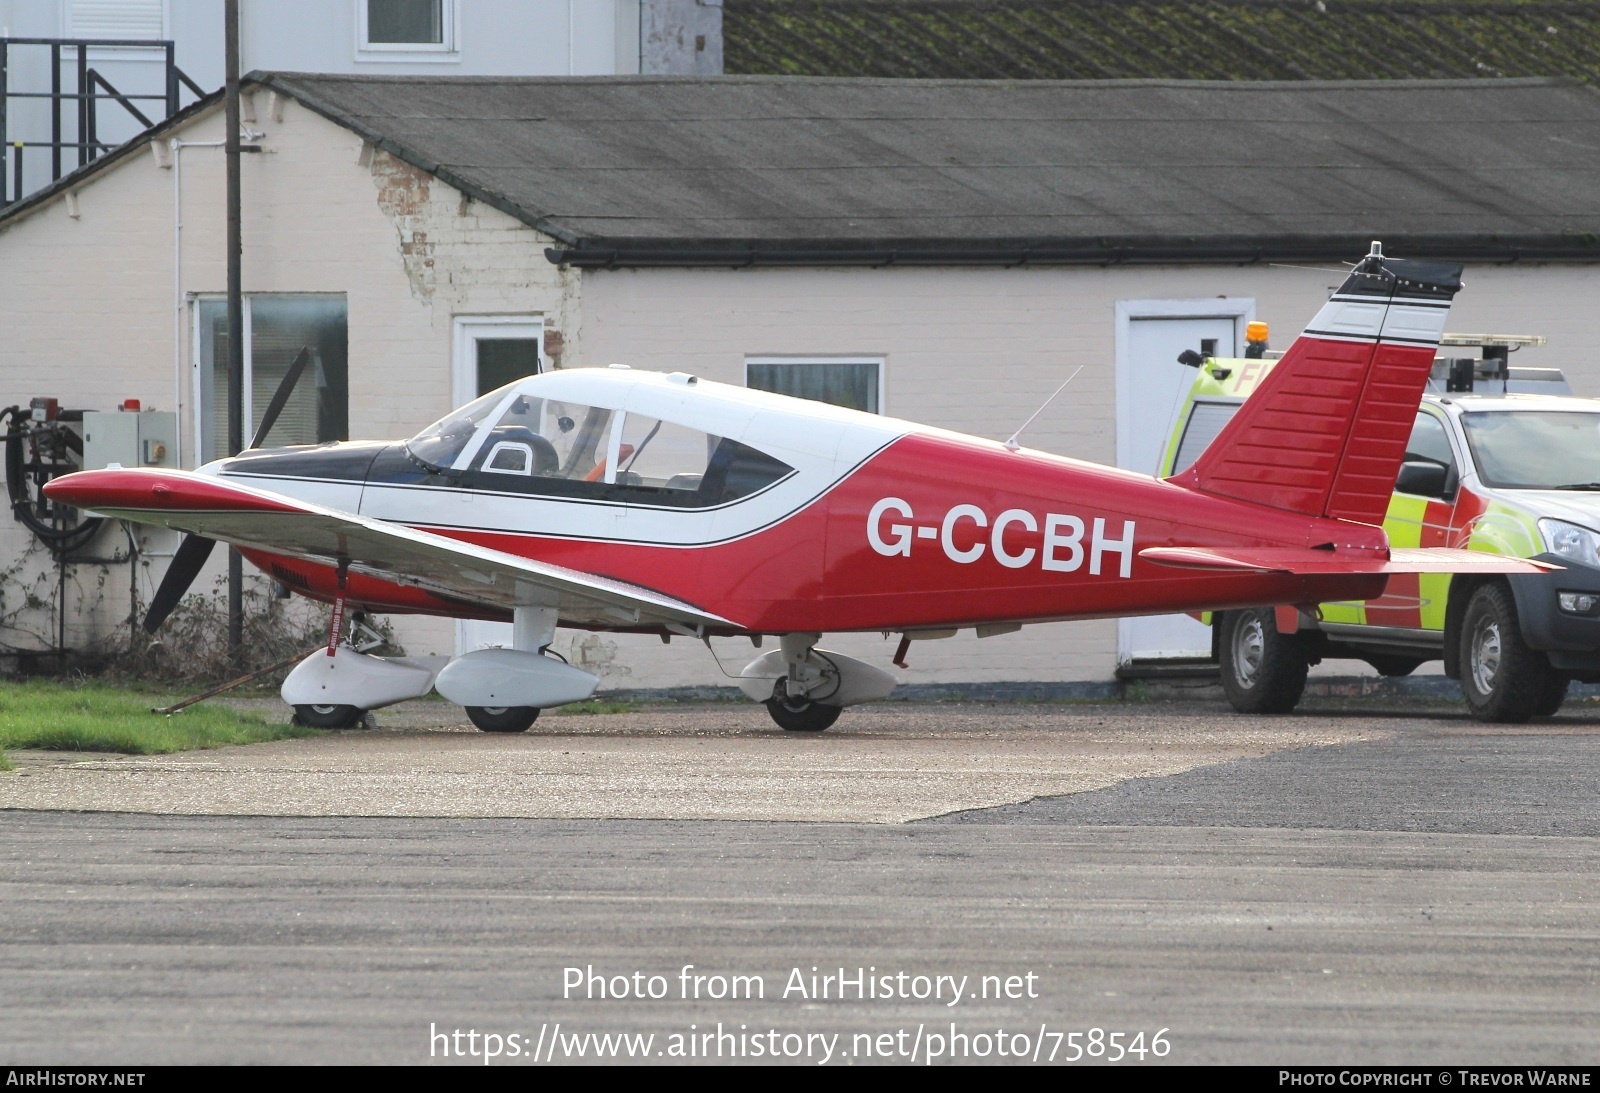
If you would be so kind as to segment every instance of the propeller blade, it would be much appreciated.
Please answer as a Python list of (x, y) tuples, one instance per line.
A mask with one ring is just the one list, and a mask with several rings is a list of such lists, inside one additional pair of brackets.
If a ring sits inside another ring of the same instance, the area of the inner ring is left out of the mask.
[(216, 544), (216, 540), (189, 533), (181, 542), (152, 600), (143, 623), (145, 631), (153, 634), (167, 618), (189, 588), (204, 565)]
[(261, 447), (275, 422), (280, 415), (310, 358), (311, 352), (310, 347), (303, 347), (296, 356), (274, 394), (263, 416), (249, 447), (253, 449)]

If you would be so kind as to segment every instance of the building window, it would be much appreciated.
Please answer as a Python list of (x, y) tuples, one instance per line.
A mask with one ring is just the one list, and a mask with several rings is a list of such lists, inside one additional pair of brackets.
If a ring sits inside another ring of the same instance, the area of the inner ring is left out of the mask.
[(746, 359), (746, 385), (751, 388), (818, 401), (871, 413), (881, 413), (883, 362), (881, 358), (828, 358), (762, 357)]
[(358, 29), (358, 53), (433, 52), (454, 52), (454, 0), (356, 0)]
[[(344, 294), (291, 295), (263, 294), (244, 297), (244, 446), (248, 446), (273, 396), (301, 349), (309, 350), (310, 358), (264, 445), (268, 448), (348, 439), (348, 360), (347, 305)], [(196, 355), (200, 405), (199, 442), (202, 463), (227, 454), (229, 332), (225, 298), (205, 297), (196, 302)]]
[(84, 39), (160, 40), (165, 37), (165, 16), (163, 0), (70, 0), (67, 10), (68, 24), (66, 37)]

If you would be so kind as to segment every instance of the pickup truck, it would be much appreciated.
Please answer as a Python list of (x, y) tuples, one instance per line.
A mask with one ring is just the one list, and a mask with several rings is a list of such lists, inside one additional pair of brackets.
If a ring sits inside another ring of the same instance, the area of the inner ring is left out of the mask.
[[(1520, 722), (1559, 710), (1571, 681), (1600, 682), (1600, 400), (1572, 397), (1558, 370), (1509, 367), (1509, 350), (1544, 341), (1534, 336), (1446, 335), (1445, 344), (1482, 346), (1483, 357), (1440, 359), (1422, 399), (1384, 525), (1392, 546), (1451, 546), (1548, 561), (1563, 567), (1535, 576), (1395, 575), (1379, 600), (1320, 604), (1315, 610), (1285, 611), (1270, 604), (1209, 617), (1222, 685), (1231, 705), (1243, 712), (1288, 712), (1299, 702), (1310, 666), (1327, 659), (1358, 658), (1386, 676), (1405, 676), (1425, 662), (1442, 660), (1445, 674), (1459, 681), (1472, 716), (1487, 722)], [(1273, 365), (1269, 357), (1203, 360), (1184, 354), (1199, 371), (1163, 454), (1163, 475), (1187, 469)]]

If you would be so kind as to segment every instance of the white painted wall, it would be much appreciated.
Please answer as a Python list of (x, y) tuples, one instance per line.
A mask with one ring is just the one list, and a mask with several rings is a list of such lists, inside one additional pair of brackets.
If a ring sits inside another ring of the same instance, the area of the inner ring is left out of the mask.
[[(356, 136), (291, 102), (274, 121), (262, 96), (252, 107), (264, 152), (242, 157), (245, 292), (341, 292), (348, 300), (352, 438), (407, 437), (451, 408), (451, 340), (456, 315), (521, 314), (541, 320), (547, 331), (577, 330), (577, 276), (556, 270), (542, 255), (549, 240), (383, 153), (372, 154)], [(194, 420), (189, 298), (224, 291), (224, 161), (218, 148), (190, 148), (181, 153), (183, 199), (182, 324), (174, 353), (173, 174), (145, 150), (99, 175), (78, 194), (78, 219), (69, 218), (64, 197), (0, 228), (0, 375), (6, 378), (0, 406), (47, 394), (74, 408), (109, 409), (125, 398), (140, 398), (146, 407), (172, 409), (181, 395), (187, 463), (193, 465)], [(69, 634), (74, 643), (118, 630), (127, 609), (126, 567), (116, 567), (105, 589), (87, 568), (79, 577), (87, 598), (69, 594)], [(449, 652), (454, 631), (447, 622), (406, 626), (402, 637), (418, 652)], [(19, 559), (32, 540), (18, 524), (0, 522), (0, 559)], [(223, 130), (220, 108), (183, 129), (185, 141), (219, 141)], [(165, 566), (157, 563), (141, 578), (146, 601)], [(0, 632), (0, 647), (24, 639)]]

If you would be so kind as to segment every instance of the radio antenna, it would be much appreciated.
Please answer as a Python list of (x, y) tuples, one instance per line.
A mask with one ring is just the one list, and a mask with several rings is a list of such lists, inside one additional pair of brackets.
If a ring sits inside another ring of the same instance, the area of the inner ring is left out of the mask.
[(1023, 433), (1033, 422), (1073, 380), (1084, 366), (1080, 365), (1067, 378), (1023, 424), (1016, 431), (1004, 444), (1008, 450), (1014, 452), (1019, 450), (1021, 446), (1019, 439)]

